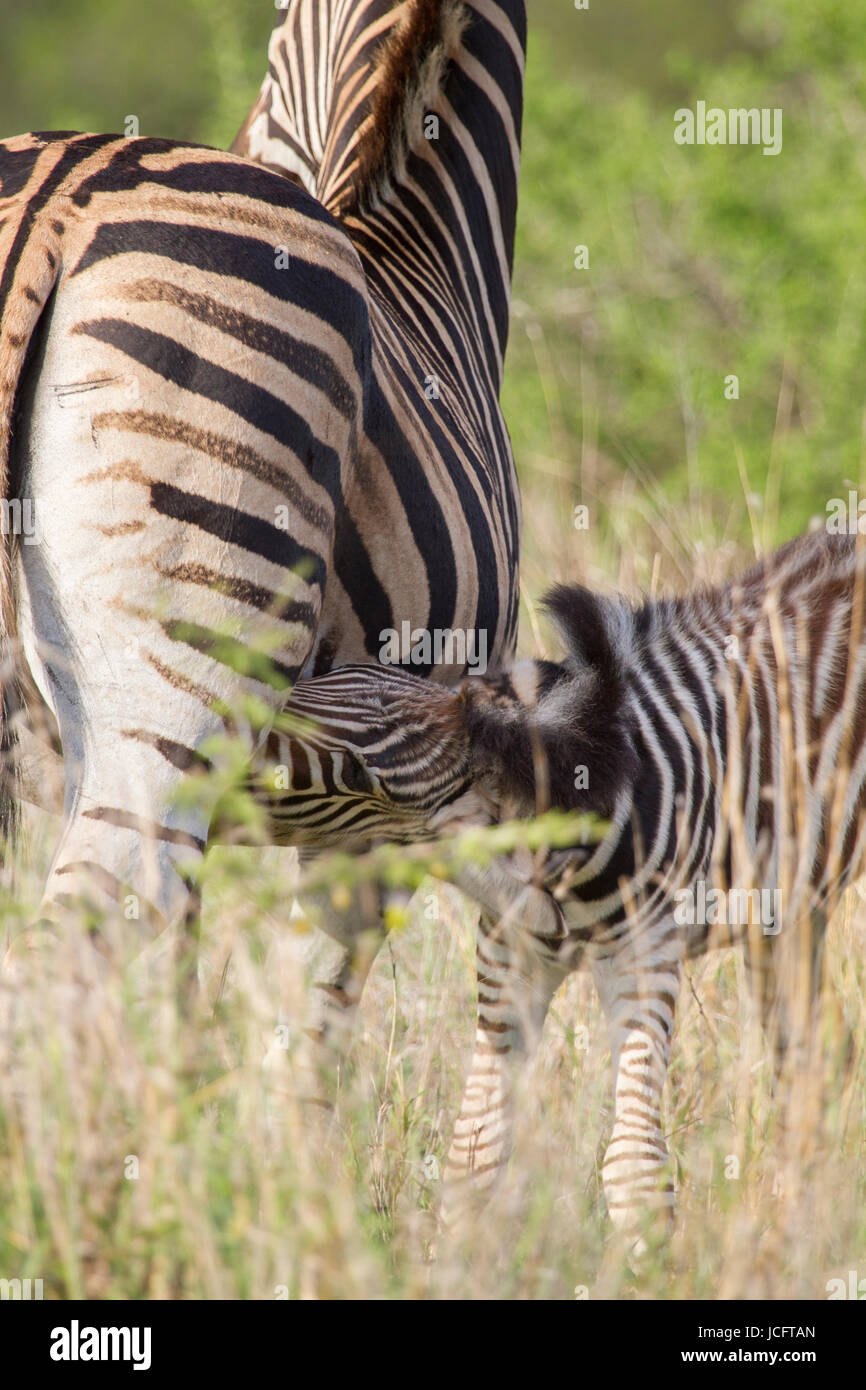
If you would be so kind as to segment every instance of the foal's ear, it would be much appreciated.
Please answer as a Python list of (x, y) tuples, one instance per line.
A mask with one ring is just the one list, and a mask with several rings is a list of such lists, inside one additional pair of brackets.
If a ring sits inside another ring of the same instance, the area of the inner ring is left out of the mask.
[(494, 797), (514, 799), (522, 815), (550, 809), (587, 810), (609, 816), (621, 787), (635, 773), (636, 759), (624, 718), (627, 612), (618, 602), (601, 599), (582, 589), (561, 587), (550, 594), (549, 604), (569, 650), (564, 662), (521, 661), (499, 678), (468, 677), (464, 682), (459, 695), (471, 766), (477, 779), (490, 787)]

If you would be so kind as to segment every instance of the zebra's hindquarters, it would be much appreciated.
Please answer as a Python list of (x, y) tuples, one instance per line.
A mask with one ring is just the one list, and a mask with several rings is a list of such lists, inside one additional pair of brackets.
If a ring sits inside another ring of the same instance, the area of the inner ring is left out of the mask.
[(56, 214), (58, 276), (20, 392), (11, 470), (21, 523), (17, 540), (18, 619), (27, 665), (58, 722), (67, 768), (65, 826), (46, 894), (49, 905), (86, 892), (107, 905), (127, 888), (145, 898), (159, 922), (179, 918), (187, 902), (185, 863), (201, 854), (209, 830), (206, 810), (179, 809), (176, 793), (209, 735), (219, 733), (246, 695), (275, 712), (284, 702), (311, 649), (331, 562), (335, 517), (352, 464), (369, 329), (358, 259), (335, 223), (301, 190), (229, 156), (157, 141), (113, 141), (73, 188), (71, 172), (59, 202), (40, 200), (37, 220)]

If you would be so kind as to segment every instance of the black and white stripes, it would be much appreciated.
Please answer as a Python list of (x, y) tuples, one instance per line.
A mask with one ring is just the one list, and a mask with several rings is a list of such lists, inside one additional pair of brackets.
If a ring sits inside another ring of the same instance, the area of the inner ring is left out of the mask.
[[(638, 1244), (647, 1218), (669, 1219), (674, 1197), (660, 1109), (684, 959), (715, 946), (743, 943), (765, 1018), (781, 1050), (805, 1046), (818, 989), (824, 924), (847, 883), (863, 869), (866, 828), (866, 546), (820, 532), (794, 541), (727, 586), (633, 607), (574, 587), (554, 590), (548, 601), (568, 647), (564, 662), (524, 662), (492, 681), (477, 678), (425, 705), (422, 685), (376, 669), (359, 697), (404, 718), (413, 740), (403, 753), (418, 768), (412, 794), (419, 807), (431, 793), (437, 829), (531, 814), (546, 807), (591, 810), (607, 819), (599, 841), (463, 871), (460, 882), (482, 906), (478, 951), (479, 1004), (476, 1051), (449, 1158), (447, 1208), (452, 1212), (499, 1173), (509, 1148), (515, 1061), (536, 1046), (550, 1000), (566, 973), (590, 965), (609, 1026), (615, 1085), (614, 1125), (602, 1172), (611, 1218)], [(378, 749), (358, 750), (367, 777), (376, 778)]]
[[(383, 0), (292, 0), (275, 32), (270, 76), (236, 146), (247, 158), (169, 141), (68, 134), (22, 136), (0, 144), (0, 476), (4, 496), (31, 500), (40, 526), (37, 544), (6, 543), (0, 609), (3, 641), (57, 722), (67, 773), (66, 829), (46, 892), (46, 906), (79, 893), (110, 909), (103, 887), (133, 883), (158, 924), (183, 914), (187, 877), (178, 860), (208, 839), (207, 815), (178, 806), (177, 789), (201, 744), (254, 698), (265, 730), (299, 677), (377, 660), (386, 629), (483, 631), (491, 665), (508, 660), (516, 639), (519, 506), (510, 446), (498, 404), (515, 218), (525, 22), (521, 3), (387, 3)], [(431, 661), (414, 669), (442, 684), (459, 680), (466, 664)]]
[(289, 703), (257, 758), (249, 788), (268, 809), (273, 842), (316, 848), (327, 846), (364, 847), (381, 840), (413, 842), (435, 836), (439, 822), (470, 785), (470, 768), (465, 735), (448, 715), (453, 697), (443, 688), (396, 670), (356, 665), (296, 684)]
[[(610, 1032), (615, 1085), (614, 1126), (602, 1169), (610, 1216), (635, 1242), (649, 1215), (670, 1213), (674, 1194), (660, 1111), (684, 957), (717, 946), (743, 942), (767, 1025), (776, 1029), (777, 1047), (805, 1045), (819, 984), (824, 924), (844, 888), (863, 869), (866, 828), (866, 549), (853, 538), (818, 533), (793, 542), (728, 586), (640, 607), (561, 587), (548, 598), (570, 650), (563, 665), (538, 664), (531, 706), (491, 707), (486, 745), (497, 750), (475, 782), (504, 809), (525, 813), (534, 809), (520, 764), (528, 727), (550, 766), (545, 782), (552, 804), (590, 807), (610, 817), (610, 828), (597, 846), (558, 850), (525, 870), (526, 888), (513, 885), (503, 869), (476, 875), (475, 892), (487, 908), (479, 949), (480, 990), (478, 1051), (452, 1149), (452, 1176), (458, 1181), (497, 1167), (506, 1151), (510, 1051), (537, 1037), (549, 1000), (565, 973), (584, 961), (591, 966)], [(477, 1100), (480, 1077), (489, 1091), (491, 1069), (497, 1082), (489, 1116)], [(554, 894), (563, 918), (546, 911), (542, 889)]]

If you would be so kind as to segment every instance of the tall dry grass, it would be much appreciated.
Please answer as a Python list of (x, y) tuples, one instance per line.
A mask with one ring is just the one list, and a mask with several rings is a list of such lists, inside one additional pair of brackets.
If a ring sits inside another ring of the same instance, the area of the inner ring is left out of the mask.
[[(866, 1277), (866, 1068), (866, 905), (854, 889), (829, 931), (827, 965), (858, 1047), (852, 1080), (845, 1089), (834, 1048), (838, 1019), (828, 1007), (820, 1104), (808, 1133), (792, 1138), (781, 1098), (773, 1093), (767, 1043), (755, 1026), (740, 953), (719, 951), (687, 967), (665, 1101), (666, 1129), (677, 1172), (678, 1206), (672, 1241), (635, 1275), (612, 1240), (601, 1193), (600, 1168), (612, 1102), (606, 1029), (588, 974), (571, 976), (553, 1002), (540, 1054), (519, 1093), (515, 1154), (486, 1211), (463, 1238), (438, 1237), (435, 1216), (446, 1149), (474, 1036), (473, 911), (454, 889), (429, 880), (417, 892), (404, 925), (393, 930), (371, 971), (353, 1044), (333, 1078), (337, 1103), (332, 1116), (313, 1103), (302, 1062), (303, 978), (298, 963), (306, 921), (291, 912), (298, 872), (290, 852), (216, 849), (208, 866), (196, 996), (180, 984), (170, 943), (159, 943), (121, 977), (80, 983), (75, 933), (58, 950), (26, 961), (24, 982), (0, 994), (0, 1277), (43, 1278), (46, 1296), (105, 1298), (474, 1298), (487, 1299), (827, 1297), (827, 1282), (854, 1269)], [(572, 577), (633, 592), (730, 574), (749, 552), (727, 540), (715, 517), (666, 514), (637, 482), (608, 479), (596, 461), (598, 520), (582, 535), (569, 528), (572, 494), (554, 466), (525, 478), (527, 519), (525, 589), (534, 598), (551, 578)], [(13, 933), (34, 911), (55, 825), (44, 817), (17, 858), (15, 894), (4, 899), (6, 924)], [(524, 647), (554, 650), (536, 607), (526, 603)]]

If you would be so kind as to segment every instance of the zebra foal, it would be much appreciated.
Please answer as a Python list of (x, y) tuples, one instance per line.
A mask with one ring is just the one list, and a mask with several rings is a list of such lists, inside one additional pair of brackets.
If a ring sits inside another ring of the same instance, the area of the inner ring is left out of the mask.
[[(806, 1043), (817, 989), (824, 922), (845, 886), (863, 868), (866, 831), (866, 644), (863, 619), (866, 551), (849, 538), (816, 533), (791, 542), (732, 583), (634, 607), (565, 585), (553, 590), (547, 601), (568, 648), (564, 661), (520, 662), (498, 679), (469, 678), (458, 691), (438, 690), (433, 701), (419, 681), (381, 669), (356, 673), (355, 698), (388, 714), (381, 741), (357, 746), (371, 808), (405, 792), (425, 823), (422, 833), (534, 813), (539, 806), (593, 811), (608, 821), (600, 842), (550, 851), (541, 863), (513, 861), (465, 871), (459, 882), (483, 905), (478, 945), (479, 1001), (476, 1050), (446, 1168), (446, 1207), (454, 1210), (493, 1180), (509, 1152), (515, 1059), (537, 1045), (550, 1000), (566, 974), (589, 964), (609, 1027), (614, 1079), (614, 1123), (602, 1170), (606, 1199), (613, 1224), (637, 1242), (645, 1220), (665, 1225), (673, 1212), (673, 1192), (660, 1109), (684, 960), (714, 947), (742, 943), (758, 980), (764, 1020), (774, 1025), (782, 975), (789, 971), (793, 1003), (777, 1025), (790, 1042)], [(335, 685), (318, 714), (346, 738), (346, 698)], [(399, 790), (390, 771), (396, 757), (402, 770)], [(355, 709), (358, 728), (375, 725)]]

